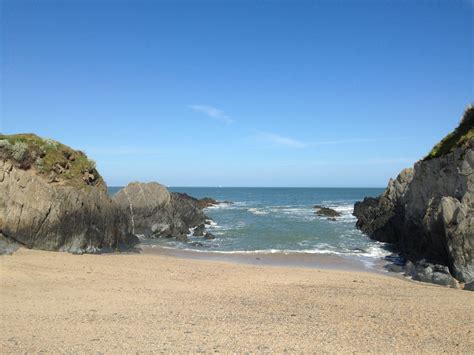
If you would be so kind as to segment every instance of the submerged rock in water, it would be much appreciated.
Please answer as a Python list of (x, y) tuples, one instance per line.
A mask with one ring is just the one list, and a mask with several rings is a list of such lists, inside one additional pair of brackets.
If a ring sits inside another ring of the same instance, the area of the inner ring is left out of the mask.
[(216, 205), (219, 203), (217, 200), (208, 197), (204, 197), (206, 198), (198, 199), (197, 200), (198, 207), (202, 209)]
[(211, 233), (207, 232), (206, 234), (205, 232), (204, 238), (210, 240), (217, 238)]
[(206, 197), (199, 199), (191, 196), (186, 193), (179, 193), (183, 199), (186, 199), (191, 203), (197, 207), (197, 208), (202, 209), (213, 206), (217, 205), (220, 203), (216, 200), (208, 197)]
[(199, 242), (191, 242), (188, 244), (194, 247), (206, 247), (203, 243)]
[(95, 168), (95, 164), (86, 157), (84, 153), (72, 149), (60, 143), (30, 134), (25, 135), (0, 135), (0, 232), (7, 238), (30, 248), (59, 251), (67, 251), (75, 253), (96, 252), (104, 248), (125, 249), (137, 243), (138, 239), (129, 232), (129, 225), (126, 217), (108, 196), (106, 184)]
[[(425, 258), (434, 264), (447, 265), (455, 278), (466, 283), (474, 281), (474, 109), (472, 106), (467, 109), (459, 126), (436, 146), (426, 158), (416, 163), (413, 169), (404, 169), (395, 180), (391, 180), (383, 194), (377, 198), (367, 198), (355, 204), (354, 214), (357, 218), (357, 227), (374, 239), (384, 242), (393, 243), (403, 253), (416, 260)], [(434, 271), (433, 273), (418, 271), (414, 277), (427, 282), (454, 285), (445, 272)]]
[(204, 236), (204, 234), (206, 230), (205, 224), (200, 224), (195, 228), (193, 232), (193, 236)]
[(187, 235), (190, 229), (205, 223), (207, 218), (200, 207), (198, 200), (193, 198), (187, 194), (170, 192), (162, 185), (155, 182), (149, 183), (142, 183), (134, 182), (116, 193), (113, 197), (114, 201), (120, 206), (123, 212), (127, 214), (135, 234), (141, 234), (148, 238), (155, 237), (175, 238), (182, 241), (187, 241)]
[(332, 218), (331, 219), (331, 220), (335, 220), (334, 217), (338, 217), (342, 215), (341, 214), (335, 210), (331, 208), (325, 207), (319, 205), (315, 205), (314, 207), (316, 210), (315, 214), (319, 216), (328, 217)]

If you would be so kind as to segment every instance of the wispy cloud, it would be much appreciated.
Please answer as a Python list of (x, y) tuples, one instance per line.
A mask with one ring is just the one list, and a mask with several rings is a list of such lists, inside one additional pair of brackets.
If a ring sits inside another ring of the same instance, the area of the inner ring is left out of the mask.
[(335, 140), (331, 140), (317, 141), (307, 142), (284, 136), (275, 133), (263, 131), (258, 131), (250, 137), (254, 140), (259, 143), (268, 144), (279, 146), (283, 146), (291, 148), (301, 148), (314, 147), (328, 145), (342, 145), (357, 144), (393, 141), (400, 141), (406, 139), (401, 137), (383, 138), (350, 138)]
[(337, 140), (319, 141), (313, 142), (308, 145), (340, 145), (344, 144), (361, 143), (368, 143), (384, 141), (384, 142), (389, 141), (398, 141), (403, 140), (406, 138), (398, 137), (395, 137), (391, 138), (353, 138)]
[(223, 111), (215, 107), (207, 105), (189, 105), (188, 107), (193, 110), (204, 114), (212, 118), (225, 123), (229, 124), (235, 121)]
[(307, 144), (292, 138), (279, 135), (275, 133), (259, 131), (253, 136), (257, 141), (274, 145), (283, 146), (293, 148), (302, 148), (308, 145)]

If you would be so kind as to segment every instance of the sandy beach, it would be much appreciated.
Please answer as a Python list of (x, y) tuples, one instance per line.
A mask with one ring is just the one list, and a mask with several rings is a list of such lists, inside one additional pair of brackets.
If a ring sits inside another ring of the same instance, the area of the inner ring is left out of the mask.
[(474, 293), (408, 281), (368, 272), (251, 265), (221, 261), (189, 259), (166, 255), (133, 254), (79, 255), (21, 249), (11, 256), (1, 256), (1, 292), (0, 353), (41, 352), (104, 352), (108, 353), (151, 352), (350, 352), (471, 352), (474, 347)]

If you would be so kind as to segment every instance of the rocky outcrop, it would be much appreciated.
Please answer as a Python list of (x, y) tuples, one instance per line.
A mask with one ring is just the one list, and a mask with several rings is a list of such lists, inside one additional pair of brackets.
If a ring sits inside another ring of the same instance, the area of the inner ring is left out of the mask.
[(397, 228), (402, 222), (403, 210), (404, 203), (403, 198), (409, 183), (413, 180), (413, 169), (409, 168), (402, 171), (395, 180), (390, 180), (387, 188), (382, 195), (377, 198), (367, 197), (361, 202), (356, 202), (353, 213), (357, 218), (356, 226), (374, 239), (382, 242), (393, 243), (397, 243), (399, 239)]
[(149, 183), (142, 183), (134, 182), (116, 193), (113, 197), (114, 200), (128, 216), (133, 229), (134, 233), (150, 238), (164, 237), (165, 238), (175, 238), (182, 241), (186, 241), (190, 229), (205, 223), (207, 219), (201, 208), (207, 203), (199, 203), (201, 201), (183, 193), (171, 193), (163, 186), (155, 182)]
[[(413, 169), (404, 169), (395, 180), (391, 180), (383, 194), (377, 198), (367, 198), (355, 204), (354, 214), (357, 218), (357, 227), (374, 239), (384, 242), (392, 243), (411, 260), (425, 259), (434, 264), (446, 265), (453, 276), (464, 283), (474, 281), (474, 267), (473, 263), (474, 245), (474, 108), (470, 107), (466, 112), (458, 128), (435, 147), (428, 157), (416, 163)], [(418, 269), (417, 274), (423, 274)], [(422, 277), (423, 281), (430, 279)]]
[(198, 199), (193, 198), (197, 203), (199, 208), (203, 209), (206, 208), (220, 204), (219, 203), (219, 202), (213, 198), (205, 197), (206, 198)]
[(338, 217), (342, 215), (337, 211), (331, 208), (326, 207), (318, 205), (313, 206), (316, 210), (315, 214), (322, 217), (328, 217), (333, 219), (336, 217)]
[(199, 224), (193, 231), (193, 236), (204, 236), (206, 232), (206, 228), (205, 224)]
[(34, 135), (21, 135), (7, 136), (1, 135), (0, 140), (0, 232), (9, 240), (13, 240), (27, 247), (44, 250), (65, 251), (76, 253), (97, 252), (106, 249), (125, 249), (137, 243), (138, 239), (130, 233), (127, 218), (108, 196), (106, 185), (93, 163), (82, 153), (54, 141), (43, 139)]

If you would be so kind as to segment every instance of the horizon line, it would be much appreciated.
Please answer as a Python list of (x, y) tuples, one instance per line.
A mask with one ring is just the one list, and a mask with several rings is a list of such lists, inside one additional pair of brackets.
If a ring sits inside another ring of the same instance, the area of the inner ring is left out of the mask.
[[(344, 186), (340, 187), (334, 186), (188, 186), (179, 186), (167, 185), (161, 184), (167, 188), (282, 188), (305, 189), (309, 188), (316, 189), (385, 189), (387, 186)], [(128, 185), (109, 185), (108, 188), (115, 187), (123, 188)]]

